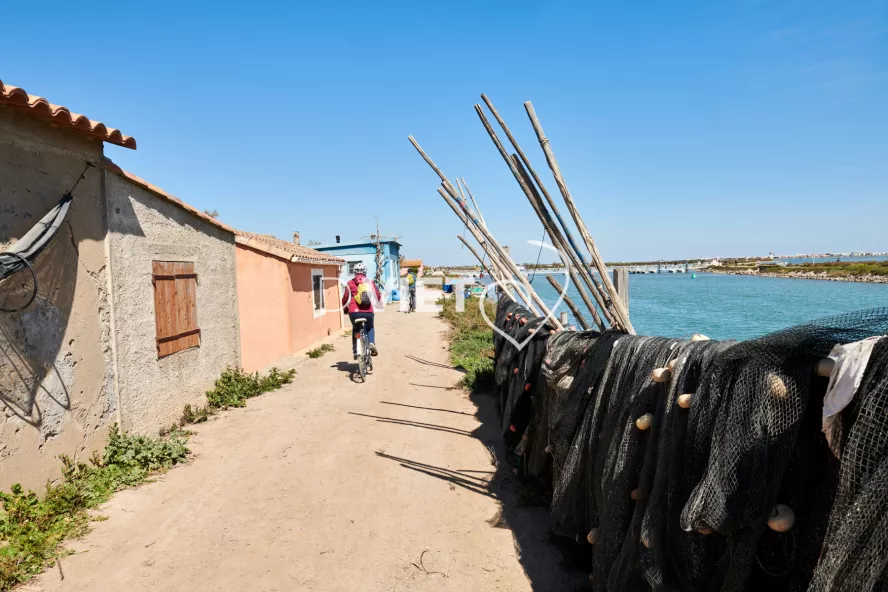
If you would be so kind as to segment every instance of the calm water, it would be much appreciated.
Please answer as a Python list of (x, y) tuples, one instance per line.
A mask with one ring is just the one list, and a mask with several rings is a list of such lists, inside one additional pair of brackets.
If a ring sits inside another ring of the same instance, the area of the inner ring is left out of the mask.
[[(840, 313), (888, 305), (888, 284), (874, 284), (709, 274), (697, 272), (695, 280), (688, 274), (650, 274), (629, 276), (630, 317), (638, 334), (677, 337), (688, 337), (694, 333), (702, 333), (714, 339), (748, 339), (783, 328)], [(531, 284), (546, 302), (555, 302), (558, 296), (542, 275), (537, 275)], [(581, 311), (586, 310), (574, 287), (570, 286), (568, 293)], [(557, 312), (569, 310), (562, 302)], [(555, 277), (563, 284), (563, 275)]]

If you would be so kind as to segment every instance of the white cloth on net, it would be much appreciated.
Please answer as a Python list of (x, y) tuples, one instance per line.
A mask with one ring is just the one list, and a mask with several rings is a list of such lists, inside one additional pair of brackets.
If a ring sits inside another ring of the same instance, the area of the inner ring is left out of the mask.
[(839, 415), (852, 401), (859, 387), (869, 361), (874, 346), (884, 336), (877, 336), (844, 345), (838, 344), (833, 348), (828, 357), (835, 362), (829, 381), (823, 405), (822, 428), (830, 447), (834, 447), (836, 422)]

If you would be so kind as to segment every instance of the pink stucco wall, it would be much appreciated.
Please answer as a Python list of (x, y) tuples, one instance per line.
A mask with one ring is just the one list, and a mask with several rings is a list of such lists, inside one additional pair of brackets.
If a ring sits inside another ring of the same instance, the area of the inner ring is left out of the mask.
[[(238, 303), (240, 323), (242, 366), (247, 371), (253, 371), (264, 367), (283, 357), (309, 346), (328, 335), (328, 331), (338, 331), (341, 327), (341, 315), (334, 311), (315, 317), (313, 308), (311, 274), (313, 269), (322, 269), (326, 277), (338, 277), (337, 266), (324, 266), (290, 262), (239, 244), (236, 251)], [(332, 311), (337, 310), (338, 286), (335, 282), (325, 282), (325, 295), (327, 308)]]

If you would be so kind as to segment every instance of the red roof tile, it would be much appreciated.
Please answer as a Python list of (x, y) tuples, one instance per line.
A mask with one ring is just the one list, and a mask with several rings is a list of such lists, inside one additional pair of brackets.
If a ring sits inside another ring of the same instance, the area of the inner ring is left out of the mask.
[(132, 137), (123, 135), (119, 130), (108, 127), (101, 122), (90, 120), (86, 116), (69, 111), (66, 107), (53, 104), (42, 97), (28, 94), (24, 89), (9, 85), (5, 85), (0, 79), (0, 105), (5, 105), (26, 111), (29, 115), (49, 120), (59, 125), (100, 140), (135, 150), (137, 141)]
[[(277, 256), (300, 262), (313, 262), (339, 265), (345, 263), (344, 259), (300, 245), (277, 238), (271, 235), (252, 233), (236, 230), (235, 234), (237, 243), (265, 251)], [(262, 247), (272, 247), (268, 249)]]

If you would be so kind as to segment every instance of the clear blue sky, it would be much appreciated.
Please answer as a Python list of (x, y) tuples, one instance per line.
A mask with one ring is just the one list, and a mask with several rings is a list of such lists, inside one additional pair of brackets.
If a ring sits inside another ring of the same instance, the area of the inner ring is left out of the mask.
[[(120, 165), (202, 209), (218, 209), (224, 222), (245, 230), (329, 241), (338, 233), (346, 240), (370, 234), (377, 216), (384, 233), (402, 236), (405, 255), (436, 263), (470, 262), (454, 236), (462, 229), (436, 192), (437, 179), (406, 140), (412, 133), (450, 176), (465, 176), (500, 242), (515, 245), (541, 236), (541, 227), (472, 110), (482, 91), (490, 96), (540, 170), (546, 167), (521, 104), (532, 100), (551, 140), (566, 179), (605, 258), (627, 260), (782, 252), (888, 248), (888, 3), (881, 1), (583, 2), (412, 2), (78, 2), (5, 3), (0, 9), (4, 32), (0, 79), (105, 122), (138, 139), (137, 152), (108, 145), (106, 153)], [(515, 247), (519, 260), (535, 259), (535, 247)]]

